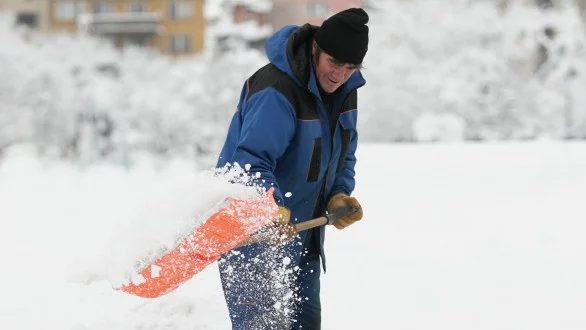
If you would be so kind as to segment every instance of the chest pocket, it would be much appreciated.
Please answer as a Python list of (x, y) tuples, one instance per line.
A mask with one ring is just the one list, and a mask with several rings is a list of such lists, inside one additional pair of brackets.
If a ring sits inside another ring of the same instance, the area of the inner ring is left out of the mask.
[(322, 137), (316, 137), (313, 142), (313, 147), (306, 180), (308, 182), (315, 182), (318, 180), (321, 166), (322, 144)]

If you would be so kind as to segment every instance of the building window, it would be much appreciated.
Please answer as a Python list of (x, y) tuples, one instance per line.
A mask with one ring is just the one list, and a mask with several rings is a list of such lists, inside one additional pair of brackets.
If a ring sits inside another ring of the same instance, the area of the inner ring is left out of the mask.
[(193, 16), (193, 1), (185, 0), (175, 0), (169, 2), (168, 9), (168, 14), (170, 19), (175, 20), (188, 19)]
[(59, 1), (55, 4), (54, 11), (54, 17), (59, 21), (72, 21), (76, 19), (77, 14), (82, 12), (84, 7), (83, 8), (83, 4), (77, 1), (71, 0), (66, 0), (64, 1)]
[(149, 46), (151, 43), (151, 38), (148, 36), (144, 36), (139, 35), (135, 36), (129, 36), (123, 39), (123, 42), (124, 46), (139, 46), (137, 47)]
[(128, 4), (128, 12), (133, 13), (142, 13), (147, 12), (147, 7), (146, 3), (138, 1), (135, 1)]
[(169, 52), (174, 53), (190, 53), (192, 49), (192, 39), (190, 35), (175, 35), (170, 37), (169, 42)]
[(307, 10), (307, 16), (310, 17), (327, 17), (329, 13), (329, 9), (326, 3), (316, 2), (314, 3), (309, 3), (306, 8)]
[(16, 19), (16, 23), (17, 25), (26, 26), (33, 29), (38, 28), (38, 14), (35, 13), (21, 12), (19, 14), (18, 12)]
[(536, 0), (537, 5), (541, 8), (544, 9), (550, 9), (554, 7), (553, 1), (551, 0)]
[(114, 3), (113, 3), (109, 1), (105, 0), (103, 1), (99, 1), (94, 3), (93, 8), (93, 12), (97, 14), (104, 13), (110, 13), (115, 12), (115, 8)]

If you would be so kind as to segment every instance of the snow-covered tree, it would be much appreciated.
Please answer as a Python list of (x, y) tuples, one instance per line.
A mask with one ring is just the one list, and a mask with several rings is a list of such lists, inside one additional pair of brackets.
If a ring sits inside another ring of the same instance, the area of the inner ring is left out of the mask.
[[(570, 3), (546, 10), (525, 2), (511, 2), (505, 7), (495, 2), (458, 0), (440, 1), (417, 0), (403, 1), (381, 0), (369, 2), (371, 40), (363, 72), (368, 82), (359, 95), (361, 141), (432, 141), (461, 138), (470, 140), (554, 138), (586, 138), (586, 97), (582, 90), (586, 83), (586, 30), (576, 7)], [(213, 47), (192, 58), (173, 59), (142, 48), (114, 49), (109, 43), (82, 35), (53, 35), (31, 34), (13, 28), (10, 18), (0, 19), (0, 128), (0, 153), (10, 146), (26, 143), (35, 146), (40, 153), (53, 157), (63, 157), (87, 163), (102, 159), (129, 165), (143, 154), (190, 157), (206, 167), (212, 165), (223, 141), (245, 79), (268, 61), (261, 51), (243, 48), (220, 54), (212, 51)], [(206, 15), (210, 22), (221, 25), (225, 0), (215, 0), (218, 13)]]
[(0, 135), (0, 147), (21, 143), (33, 144), (39, 152), (48, 156), (72, 158), (88, 164), (101, 158), (129, 165), (138, 154), (146, 153), (164, 156), (185, 156), (198, 158), (198, 163), (210, 165), (226, 131), (228, 122), (233, 113), (244, 78), (267, 61), (258, 51), (248, 50), (217, 56), (206, 52), (196, 57), (175, 60), (140, 48), (125, 48), (122, 52), (106, 42), (81, 35), (32, 35), (28, 38), (23, 38), (6, 24), (0, 31), (0, 41), (11, 47), (1, 47), (0, 60), (3, 78), (0, 82), (0, 124), (2, 128)]
[[(415, 140), (412, 127), (418, 116), (430, 113), (451, 113), (462, 117), (467, 122), (465, 138), (482, 140), (491, 139), (534, 138), (541, 135), (566, 136), (566, 122), (571, 121), (575, 130), (581, 121), (579, 112), (584, 110), (575, 103), (579, 95), (569, 98), (571, 86), (580, 87), (586, 74), (573, 70), (573, 79), (562, 84), (551, 83), (553, 71), (536, 68), (536, 57), (541, 47), (547, 47), (547, 53), (552, 54), (541, 67), (571, 66), (576, 68), (584, 65), (584, 28), (575, 7), (570, 6), (544, 11), (533, 5), (518, 3), (510, 4), (504, 12), (491, 1), (413, 1), (402, 2), (388, 1), (371, 2), (381, 10), (372, 15), (371, 31), (372, 35), (364, 73), (369, 84), (360, 97), (363, 135), (367, 140), (406, 141)], [(559, 32), (555, 39), (548, 41), (545, 34), (552, 25)], [(572, 119), (565, 116), (570, 108), (573, 112)]]

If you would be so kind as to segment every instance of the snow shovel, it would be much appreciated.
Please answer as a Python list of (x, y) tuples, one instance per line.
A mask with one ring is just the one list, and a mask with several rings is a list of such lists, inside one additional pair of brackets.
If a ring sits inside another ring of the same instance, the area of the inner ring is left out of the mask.
[[(336, 221), (358, 211), (360, 209), (353, 207), (349, 206), (336, 209), (332, 212), (320, 217), (296, 224), (289, 224), (286, 226), (292, 226), (295, 233), (299, 233), (303, 231), (307, 230), (324, 225), (332, 225)], [(252, 244), (266, 241), (270, 241), (272, 233), (259, 233), (252, 236), (248, 239), (239, 244), (237, 247), (240, 247)]]
[[(216, 212), (200, 226), (195, 229), (188, 235), (173, 249), (139, 271), (139, 280), (135, 280), (122, 286), (118, 290), (133, 295), (145, 298), (156, 298), (171, 292), (225, 254), (234, 248), (267, 240), (268, 236), (258, 233), (265, 224), (258, 219), (276, 219), (277, 209), (273, 197), (273, 187), (264, 199), (252, 200), (245, 200), (234, 198), (227, 198), (224, 206)], [(357, 210), (353, 208), (343, 208), (324, 216), (294, 225), (294, 229), (298, 232), (319, 226), (329, 224)]]

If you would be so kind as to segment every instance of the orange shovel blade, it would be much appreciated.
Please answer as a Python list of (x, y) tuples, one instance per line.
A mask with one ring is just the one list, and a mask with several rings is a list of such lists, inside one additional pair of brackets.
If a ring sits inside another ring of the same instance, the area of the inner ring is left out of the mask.
[(138, 283), (130, 283), (121, 287), (121, 291), (134, 295), (147, 298), (155, 298), (171, 292), (183, 283), (192, 278), (196, 274), (247, 239), (267, 222), (276, 217), (276, 208), (271, 192), (267, 198), (256, 200), (244, 200), (233, 198), (227, 198), (228, 205), (222, 208), (180, 242), (178, 246), (141, 271), (140, 275), (145, 279)]

